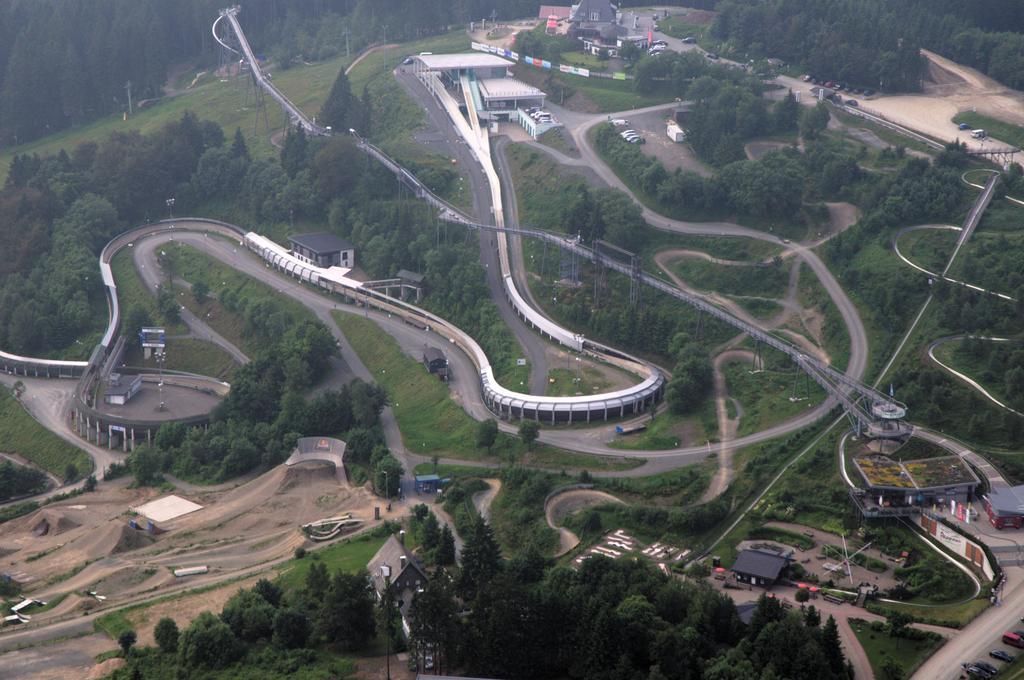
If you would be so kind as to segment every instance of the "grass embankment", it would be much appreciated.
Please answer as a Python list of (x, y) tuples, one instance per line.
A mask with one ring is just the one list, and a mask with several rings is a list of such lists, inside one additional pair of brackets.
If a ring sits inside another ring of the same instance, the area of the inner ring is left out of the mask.
[(934, 272), (941, 272), (948, 262), (959, 233), (951, 230), (933, 230), (929, 229), (905, 233), (898, 241), (900, 252), (907, 258), (919, 266)]
[(594, 367), (589, 365), (579, 370), (579, 378), (574, 370), (561, 368), (554, 368), (549, 371), (546, 395), (551, 396), (568, 396), (597, 393), (608, 389), (611, 384), (610, 378)]
[(911, 677), (916, 669), (944, 643), (943, 638), (937, 634), (928, 632), (920, 640), (903, 637), (892, 637), (881, 622), (870, 623), (864, 620), (853, 618), (849, 622), (860, 644), (867, 655), (876, 678), (892, 677), (884, 670), (887, 659), (893, 659), (903, 670), (903, 677)]
[(885, 615), (894, 611), (900, 611), (924, 622), (942, 622), (942, 625), (954, 625), (959, 628), (963, 628), (991, 605), (986, 595), (961, 604), (956, 604), (925, 606), (915, 603), (872, 603), (869, 610), (874, 613)]
[(582, 77), (549, 70), (543, 70), (520, 63), (512, 69), (515, 77), (548, 93), (548, 100), (572, 110), (576, 110), (591, 113), (604, 113), (624, 111), (656, 105), (673, 101), (675, 95), (668, 93), (640, 94), (633, 89), (633, 81), (593, 77)]
[(80, 478), (91, 473), (93, 468), (92, 461), (86, 453), (67, 442), (45, 428), (30, 415), (6, 388), (0, 388), (0, 450), (6, 453), (16, 454), (64, 480), (68, 465), (73, 465), (76, 471), (76, 478)]
[(780, 302), (786, 295), (790, 270), (793, 265), (792, 259), (762, 266), (741, 266), (725, 265), (690, 256), (681, 256), (671, 260), (671, 271), (691, 287), (698, 290), (712, 291), (729, 296), (749, 313), (756, 317), (765, 319), (776, 315), (781, 309)]
[(469, 51), (469, 41), (464, 32), (460, 30), (444, 35), (404, 44), (398, 47), (374, 52), (361, 61), (348, 73), (353, 95), (361, 98), (365, 88), (373, 104), (374, 116), (369, 131), (359, 131), (379, 145), (389, 154), (419, 177), (427, 186), (457, 207), (467, 210), (472, 209), (472, 196), (459, 168), (453, 165), (449, 156), (435, 152), (417, 142), (414, 135), (426, 125), (426, 113), (405, 91), (391, 73), (405, 55), (426, 51), (436, 54)]
[(686, 256), (681, 256), (671, 261), (672, 270), (675, 274), (695, 288), (714, 291), (732, 296), (752, 296), (774, 298), (781, 298), (785, 296), (788, 285), (789, 273), (793, 265), (793, 259), (763, 266), (735, 266), (718, 264), (701, 258)]
[[(218, 379), (230, 383), (239, 367), (231, 355), (215, 344), (202, 340), (190, 338), (169, 338), (166, 343), (166, 349), (164, 369), (193, 373)], [(159, 368), (155, 356), (151, 355), (149, 359), (144, 358), (143, 350), (136, 345), (131, 345), (126, 352), (124, 360), (127, 365), (155, 371)]]
[(624, 450), (666, 450), (683, 446), (698, 445), (711, 440), (717, 440), (717, 424), (713, 400), (707, 399), (698, 413), (685, 415), (674, 414), (667, 410), (662, 411), (646, 422), (647, 427), (643, 432), (627, 435), (620, 435), (607, 444), (611, 447)]
[[(966, 123), (973, 129), (984, 129), (990, 136), (1019, 148), (1024, 148), (1024, 127), (971, 111), (965, 111), (954, 116), (953, 122), (957, 124)], [(964, 131), (965, 136), (970, 132)]]
[[(728, 394), (739, 402), (742, 408), (738, 436), (744, 436), (790, 419), (820, 404), (824, 399), (825, 393), (819, 385), (805, 376), (803, 372), (793, 369), (784, 372), (772, 369), (751, 373), (751, 362), (744, 360), (724, 362), (723, 373), (726, 379)], [(792, 396), (800, 397), (800, 401), (790, 401)]]
[(207, 300), (199, 304), (190, 291), (178, 290), (178, 301), (203, 320), (227, 340), (251, 356), (263, 348), (267, 341), (248, 331), (243, 315), (229, 309), (219, 298), (230, 298), (232, 307), (243, 309), (260, 309), (260, 315), (286, 314), (294, 320), (317, 322), (315, 315), (305, 306), (268, 285), (232, 268), (188, 245), (177, 242), (165, 244), (163, 251), (167, 253), (163, 265), (165, 274), (170, 272), (194, 285), (203, 282), (211, 292)]
[(360, 359), (380, 385), (384, 387), (405, 443), (409, 450), (417, 454), (472, 460), (513, 460), (532, 465), (557, 468), (622, 469), (635, 467), (644, 461), (613, 459), (574, 453), (536, 444), (531, 451), (517, 438), (501, 433), (489, 453), (476, 446), (477, 422), (453, 401), (445, 384), (427, 372), (421, 363), (406, 355), (396, 341), (370, 320), (337, 310), (333, 316)]
[(366, 568), (367, 564), (388, 537), (379, 537), (368, 533), (308, 554), (306, 558), (290, 560), (278, 569), (277, 583), (286, 590), (298, 590), (302, 585), (313, 563), (319, 561), (325, 565), (329, 573), (339, 570), (351, 573), (356, 573)]
[[(814, 341), (822, 347), (829, 357), (831, 366), (838, 370), (845, 370), (850, 358), (851, 341), (846, 325), (838, 308), (818, 278), (809, 268), (801, 272), (798, 288), (797, 301), (804, 309), (815, 309), (819, 322), (817, 333), (809, 333)], [(869, 342), (869, 348), (876, 346), (874, 342)], [(803, 327), (807, 323), (801, 321), (799, 326)], [(797, 328), (798, 333), (805, 328)], [(869, 340), (875, 339), (869, 336)]]
[[(120, 308), (124, 314), (133, 307), (140, 307), (145, 310), (153, 321), (164, 324), (167, 334), (171, 335), (188, 333), (188, 328), (181, 322), (170, 324), (165, 322), (159, 310), (155, 296), (147, 289), (140, 277), (133, 263), (131, 249), (124, 249), (115, 255), (110, 264), (112, 273), (116, 284)], [(136, 333), (138, 329), (124, 329)]]
[(693, 37), (699, 44), (702, 40), (710, 27), (710, 23), (706, 23), (700, 24), (687, 22), (683, 16), (669, 16), (658, 21), (658, 25), (660, 32), (675, 38), (682, 39), (688, 37)]
[(839, 122), (849, 127), (862, 129), (870, 132), (883, 141), (894, 147), (901, 147), (932, 156), (938, 153), (936, 149), (916, 139), (901, 134), (893, 130), (871, 122), (865, 119), (846, 112), (835, 106), (829, 106), (829, 114)]
[[(165, 369), (189, 372), (229, 380), (237, 366), (231, 356), (218, 346), (200, 339), (173, 337), (187, 334), (190, 330), (181, 322), (166, 326), (168, 335), (172, 336), (167, 342)], [(138, 305), (147, 311), (151, 319), (158, 323), (162, 317), (158, 309), (156, 299), (145, 287), (133, 264), (130, 251), (122, 251), (113, 258), (111, 267), (118, 289), (118, 296), (123, 312)], [(124, 360), (127, 365), (136, 367), (157, 368), (154, 356), (146, 360), (138, 343), (129, 340)], [(125, 329), (130, 339), (139, 329)], [(180, 302), (187, 303), (186, 297), (181, 297)], [(168, 249), (173, 245), (167, 244)]]
[[(192, 111), (200, 118), (218, 123), (229, 137), (240, 127), (253, 156), (276, 156), (277, 152), (270, 142), (271, 133), (284, 128), (285, 120), (280, 107), (267, 105), (269, 131), (259, 122), (258, 131), (254, 130), (255, 109), (245, 105), (247, 89), (251, 87), (248, 74), (243, 74), (242, 79), (223, 82), (209, 75), (205, 76), (200, 85), (176, 97), (163, 99), (123, 120), (121, 114), (108, 116), (88, 124), (72, 128), (26, 144), (4, 150), (0, 155), (0, 184), (6, 178), (10, 160), (17, 154), (55, 154), (62, 149), (70, 151), (80, 143), (88, 141), (99, 142), (115, 132), (139, 131), (144, 134), (154, 132), (169, 122), (178, 120), (185, 111)], [(314, 116), (326, 98), (339, 70), (349, 64), (349, 59), (343, 56), (309, 66), (299, 66), (284, 71), (272, 70), (275, 85), (284, 92), (302, 109)]]
[(596, 488), (610, 492), (627, 503), (644, 504), (662, 506), (683, 506), (697, 502), (707, 488), (712, 476), (717, 470), (718, 462), (712, 459), (702, 463), (683, 467), (667, 472), (645, 477), (619, 478), (597, 478), (593, 480)]
[(964, 340), (955, 340), (938, 345), (934, 351), (935, 356), (943, 363), (975, 380), (999, 401), (1017, 410), (1024, 411), (1024, 399), (1011, 400), (1005, 396), (1006, 384), (1003, 375), (994, 375), (989, 367), (990, 363), (1007, 366), (1009, 356), (1023, 347), (1022, 343), (994, 343), (990, 353), (983, 358), (975, 356), (961, 349)]
[[(536, 138), (536, 141), (568, 156), (575, 158), (579, 158), (580, 154), (575, 144), (564, 127), (559, 127), (547, 131)], [(516, 148), (514, 144), (512, 148)]]

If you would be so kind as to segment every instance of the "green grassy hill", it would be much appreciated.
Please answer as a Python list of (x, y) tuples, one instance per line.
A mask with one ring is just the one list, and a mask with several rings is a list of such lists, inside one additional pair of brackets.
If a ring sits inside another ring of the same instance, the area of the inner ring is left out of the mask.
[(28, 413), (6, 388), (1, 388), (0, 393), (0, 450), (6, 453), (17, 454), (63, 480), (68, 465), (74, 465), (77, 479), (92, 472), (92, 462), (87, 454), (46, 429), (35, 420)]
[[(69, 151), (82, 142), (103, 140), (115, 132), (138, 131), (145, 134), (158, 129), (170, 121), (179, 119), (186, 110), (191, 110), (200, 118), (218, 123), (229, 137), (237, 127), (241, 129), (253, 155), (269, 156), (275, 153), (270, 141), (271, 134), (283, 128), (285, 121), (281, 109), (268, 98), (267, 115), (270, 131), (260, 124), (258, 132), (254, 130), (256, 115), (248, 76), (223, 80), (205, 75), (198, 86), (178, 96), (162, 99), (125, 120), (118, 116), (111, 116), (0, 152), (0, 184), (6, 177), (11, 159), (17, 154), (32, 153), (43, 155), (58, 153), (62, 148)], [(304, 110), (314, 116), (326, 98), (339, 70), (346, 67), (351, 60), (345, 56), (309, 66), (301, 66), (278, 72), (271, 68), (274, 84)]]

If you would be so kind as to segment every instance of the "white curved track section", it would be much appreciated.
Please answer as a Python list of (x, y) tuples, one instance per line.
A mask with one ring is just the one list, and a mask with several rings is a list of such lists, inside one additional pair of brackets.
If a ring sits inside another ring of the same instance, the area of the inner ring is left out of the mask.
[(219, 36), (217, 32), (217, 28), (220, 21), (224, 18), (224, 14), (221, 14), (214, 22), (211, 29), (215, 41), (225, 49), (236, 54), (239, 54), (239, 52), (224, 42)]
[(1024, 413), (1014, 409), (998, 399), (974, 379), (943, 362), (935, 356), (935, 349), (940, 345), (950, 341), (968, 338), (997, 343), (1016, 343), (1021, 341), (1010, 338), (981, 336), (968, 336), (953, 336), (936, 340), (929, 345), (928, 352), (929, 358), (936, 364), (972, 388), (993, 403), (1007, 411), (1023, 417)]
[[(553, 340), (578, 352), (583, 352), (584, 336), (566, 330), (532, 308), (521, 295), (515, 285), (510, 274), (506, 274), (503, 278), (506, 292), (516, 312), (537, 331)], [(502, 239), (506, 238), (501, 234)]]
[(950, 277), (944, 274), (929, 270), (915, 263), (903, 254), (899, 246), (899, 240), (902, 235), (913, 231), (930, 230), (944, 230), (962, 232), (962, 227), (947, 225), (921, 225), (902, 229), (897, 233), (893, 240), (894, 251), (898, 258), (910, 267), (935, 279), (939, 279), (983, 293), (990, 294), (1007, 301), (1013, 301), (1017, 299), (1007, 294), (989, 290), (968, 282)]
[[(603, 394), (563, 397), (521, 394), (498, 384), (485, 352), (471, 336), (444, 319), (415, 306), (364, 287), (362, 283), (346, 276), (341, 268), (319, 268), (298, 260), (288, 250), (267, 238), (250, 231), (242, 240), (248, 248), (276, 269), (313, 286), (354, 299), (417, 324), (423, 324), (447, 338), (469, 357), (478, 371), (485, 404), (501, 417), (538, 420), (552, 423), (565, 422), (572, 423), (600, 421), (643, 412), (655, 404), (664, 392), (665, 379), (661, 372), (648, 364), (621, 358), (601, 356), (603, 360), (611, 362), (626, 370), (647, 376), (639, 385)], [(555, 333), (570, 333), (548, 322)], [(570, 335), (579, 342), (578, 349), (582, 351), (582, 336)], [(521, 304), (529, 310), (528, 305), (520, 298)], [(538, 315), (538, 321), (548, 321)]]
[[(976, 169), (965, 172), (961, 177), (962, 181), (967, 184), (967, 185), (980, 190), (984, 190), (985, 186), (973, 182), (967, 178), (967, 175), (973, 172), (980, 172), (997, 173), (999, 171), (983, 169)], [(1002, 197), (1009, 201), (1017, 205), (1024, 207), (1024, 201), (1013, 197), (1007, 194)]]

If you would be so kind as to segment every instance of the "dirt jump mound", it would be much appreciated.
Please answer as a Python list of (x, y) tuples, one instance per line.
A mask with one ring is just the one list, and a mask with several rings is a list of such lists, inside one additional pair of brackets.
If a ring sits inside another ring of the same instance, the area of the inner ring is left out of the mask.
[(333, 482), (335, 475), (335, 468), (333, 463), (317, 461), (305, 461), (301, 466), (287, 467), (277, 493), (286, 492), (302, 486), (324, 481)]
[(28, 531), (37, 537), (57, 535), (79, 527), (79, 523), (67, 517), (62, 511), (55, 509), (43, 509), (29, 515), (25, 519), (10, 527), (12, 531)]
[(114, 527), (117, 531), (113, 532), (117, 537), (116, 542), (111, 550), (111, 554), (125, 552), (152, 545), (156, 539), (144, 530), (133, 529), (125, 523)]

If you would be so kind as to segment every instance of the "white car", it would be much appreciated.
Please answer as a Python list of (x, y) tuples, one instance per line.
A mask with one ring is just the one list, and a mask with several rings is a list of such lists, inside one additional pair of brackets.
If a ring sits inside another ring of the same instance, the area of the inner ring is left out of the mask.
[(615, 126), (624, 126), (629, 124), (629, 120), (620, 118), (618, 119), (611, 119), (609, 122)]

